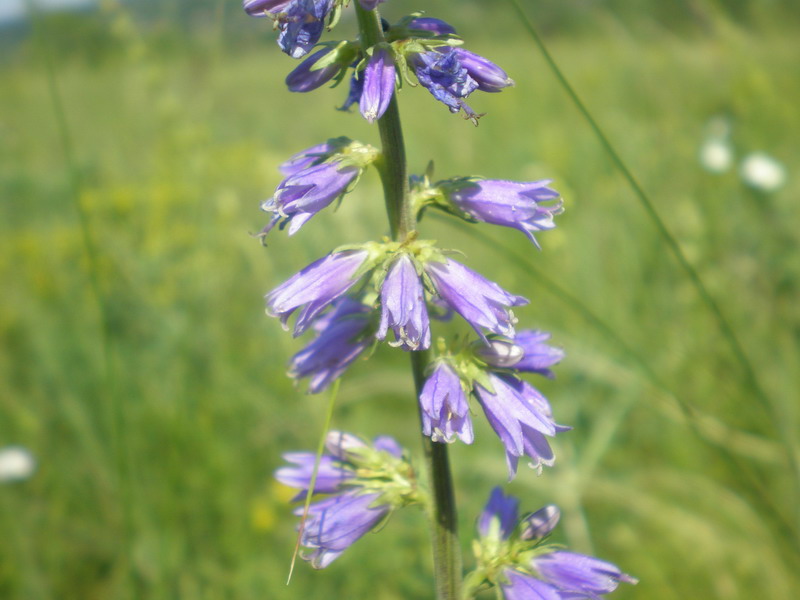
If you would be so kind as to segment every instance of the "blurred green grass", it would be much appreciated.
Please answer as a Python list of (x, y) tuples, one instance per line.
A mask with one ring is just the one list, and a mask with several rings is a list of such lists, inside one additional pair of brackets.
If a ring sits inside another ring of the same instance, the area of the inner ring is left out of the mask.
[[(290, 587), (284, 586), (295, 535), (286, 492), (269, 480), (282, 451), (312, 447), (320, 434), (326, 398), (306, 396), (284, 376), (286, 360), (301, 345), (263, 315), (262, 294), (335, 244), (378, 237), (386, 231), (378, 181), (369, 174), (336, 213), (321, 214), (291, 241), (276, 233), (265, 250), (251, 235), (265, 222), (256, 206), (280, 181), (275, 166), (291, 152), (340, 134), (376, 143), (376, 132), (355, 115), (335, 113), (343, 88), (300, 97), (285, 92), (282, 79), (291, 65), (266, 34), (260, 46), (231, 40), (213, 28), (166, 53), (125, 10), (111, 3), (101, 16), (116, 41), (109, 59), (90, 61), (56, 51), (53, 62), (74, 147), (80, 201), (97, 244), (96, 273), (107, 314), (98, 310), (40, 52), (30, 40), (3, 67), (0, 93), (0, 205), (0, 444), (21, 443), (37, 455), (40, 469), (29, 482), (0, 486), (0, 597), (17, 599), (82, 598), (430, 598), (426, 526), (422, 513), (397, 514), (380, 534), (363, 539), (323, 574), (300, 566)], [(800, 321), (796, 144), (790, 133), (800, 127), (795, 36), (780, 14), (761, 13), (745, 27), (709, 7), (699, 31), (679, 29), (594, 8), (591, 25), (559, 35), (557, 21), (548, 21), (551, 50), (646, 189), (733, 323), (772, 403), (766, 408), (753, 396), (706, 308), (510, 13), (501, 13), (482, 31), (475, 4), (458, 11), (447, 5), (438, 8), (480, 52), (506, 67), (518, 85), (504, 94), (475, 97), (475, 110), (489, 113), (476, 130), (410, 86), (400, 92), (411, 168), (418, 172), (434, 157), (438, 175), (478, 174), (498, 178), (553, 178), (567, 205), (557, 230), (542, 235), (543, 253), (534, 252), (522, 236), (484, 229), (487, 244), (433, 218), (422, 222), (422, 232), (447, 247), (466, 248), (466, 262), (533, 302), (518, 313), (522, 324), (548, 329), (568, 353), (555, 381), (541, 383), (559, 421), (576, 427), (555, 442), (559, 463), (540, 477), (523, 470), (511, 486), (530, 510), (552, 501), (563, 507), (562, 542), (615, 562), (642, 580), (638, 587), (617, 592), (618, 598), (795, 598), (799, 593), (796, 477), (786, 464), (787, 442), (796, 450)], [(416, 414), (406, 358), (385, 350), (350, 371), (342, 384), (335, 426), (367, 434), (388, 433), (418, 449)], [(765, 149), (790, 167), (789, 185), (768, 197), (746, 189), (734, 171), (716, 177), (704, 171), (696, 160), (707, 120), (718, 113), (731, 116), (738, 153)], [(505, 479), (501, 447), (479, 417), (474, 447), (452, 447), (465, 550), (477, 512), (491, 488)], [(529, 263), (505, 258), (501, 246), (508, 246), (598, 315), (665, 383), (656, 386), (633, 358), (530, 274)], [(232, 10), (226, 26), (253, 26)]]

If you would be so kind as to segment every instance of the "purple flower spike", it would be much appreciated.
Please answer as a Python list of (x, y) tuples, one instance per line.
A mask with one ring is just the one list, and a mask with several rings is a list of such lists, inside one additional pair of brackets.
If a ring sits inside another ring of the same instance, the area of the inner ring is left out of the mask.
[[(277, 480), (287, 486), (300, 489), (302, 496), (309, 488), (316, 458), (315, 454), (310, 452), (293, 452), (284, 454), (283, 459), (295, 466), (282, 467), (275, 471), (274, 475)], [(320, 462), (314, 489), (312, 493), (329, 494), (339, 491), (342, 485), (354, 477), (353, 470), (344, 467), (343, 463), (334, 457), (327, 455), (320, 456)]]
[(282, 181), (271, 198), (261, 204), (262, 210), (273, 213), (273, 218), (260, 234), (265, 235), (284, 219), (289, 222), (288, 235), (293, 235), (310, 219), (318, 212), (346, 193), (347, 189), (360, 173), (360, 168), (352, 164), (344, 166), (337, 159), (298, 170)]
[(615, 590), (621, 582), (633, 584), (637, 583), (636, 579), (622, 572), (619, 568), (612, 564), (590, 556), (566, 551), (557, 551), (535, 557), (531, 563), (542, 578), (561, 592), (572, 594), (576, 597), (583, 595), (588, 598), (595, 598), (600, 595), (609, 593)]
[(316, 320), (313, 327), (317, 332), (317, 337), (303, 349), (292, 357), (290, 363), (289, 376), (296, 379), (308, 377), (310, 380), (308, 392), (318, 393), (326, 389), (332, 382), (340, 377), (371, 343), (371, 337), (368, 333), (370, 322), (370, 308), (360, 302), (344, 296), (336, 301), (334, 310)]
[(256, 17), (263, 17), (278, 13), (289, 4), (290, 4), (291, 0), (243, 0), (243, 8), (248, 15)]
[(430, 17), (417, 17), (409, 22), (408, 29), (413, 29), (432, 32), (436, 35), (442, 35), (455, 34), (456, 32), (454, 27), (442, 20)]
[(506, 496), (500, 487), (495, 487), (492, 491), (488, 502), (478, 520), (478, 530), (481, 537), (498, 537), (502, 540), (508, 539), (516, 526), (518, 518), (519, 500), (515, 497), (510, 495)]
[(295, 310), (302, 307), (294, 327), (294, 337), (302, 334), (325, 308), (355, 284), (357, 280), (356, 275), (368, 257), (368, 252), (364, 250), (350, 250), (339, 252), (333, 252), (309, 265), (266, 295), (267, 311), (269, 315), (279, 317), (284, 327), (288, 329), (286, 323)]
[(430, 337), (429, 320), (424, 295), (423, 287), (412, 260), (407, 254), (401, 254), (392, 264), (382, 285), (380, 294), (382, 311), (380, 324), (376, 336), (380, 340), (385, 339), (389, 328), (393, 330), (396, 342), (389, 344), (399, 346), (405, 350), (424, 350), (430, 347)]
[(359, 0), (360, 5), (366, 10), (374, 10), (378, 4), (387, 1), (385, 0)]
[(564, 597), (553, 587), (531, 576), (512, 569), (508, 569), (503, 572), (509, 583), (502, 584), (503, 595), (505, 600), (564, 600)]
[(425, 383), (419, 398), (422, 413), (423, 433), (436, 442), (442, 441), (450, 443), (457, 436), (462, 442), (469, 444), (473, 443), (474, 437), (467, 398), (459, 377), (447, 363), (440, 361)]
[(512, 295), (499, 286), (454, 260), (446, 259), (444, 263), (436, 262), (427, 262), (425, 268), (433, 283), (439, 296), (468, 322), (485, 341), (486, 337), (479, 328), (485, 328), (494, 333), (513, 338), (515, 318), (509, 307), (527, 304), (528, 300), (520, 296)]
[(471, 78), (477, 82), (479, 90), (486, 92), (499, 92), (504, 88), (514, 85), (513, 79), (509, 78), (505, 71), (489, 60), (477, 54), (471, 52), (457, 46), (453, 51), (457, 56), (463, 68), (465, 68)]
[(531, 459), (531, 467), (541, 472), (542, 465), (553, 466), (555, 457), (545, 437), (569, 430), (569, 427), (557, 425), (553, 419), (549, 403), (539, 392), (528, 383), (509, 375), (502, 375), (489, 372), (487, 376), (494, 392), (490, 392), (479, 383), (474, 384), (474, 391), (490, 424), (505, 447), (510, 481), (515, 476), (519, 457), (526, 455)]
[(394, 93), (396, 76), (394, 61), (390, 51), (385, 48), (376, 48), (369, 60), (364, 70), (364, 82), (359, 104), (361, 114), (368, 122), (372, 123), (383, 115), (389, 105)]
[(334, 50), (331, 48), (325, 48), (316, 52), (306, 59), (297, 67), (287, 75), (285, 82), (290, 92), (308, 92), (318, 88), (334, 78), (345, 67), (336, 61), (321, 68), (313, 68), (319, 61)]
[(534, 232), (555, 228), (553, 217), (563, 212), (562, 202), (558, 201), (559, 193), (545, 186), (551, 181), (519, 182), (477, 179), (442, 184), (441, 188), (450, 201), (459, 209), (471, 217), (479, 221), (520, 230), (539, 248)]
[[(326, 567), (337, 558), (352, 544), (376, 526), (389, 513), (389, 505), (372, 506), (379, 498), (380, 494), (367, 494), (359, 495), (357, 491), (349, 491), (311, 504), (301, 539), (302, 545), (313, 550), (310, 554), (302, 556), (316, 569), (321, 569)], [(303, 507), (299, 507), (294, 513), (300, 517), (303, 513)]]

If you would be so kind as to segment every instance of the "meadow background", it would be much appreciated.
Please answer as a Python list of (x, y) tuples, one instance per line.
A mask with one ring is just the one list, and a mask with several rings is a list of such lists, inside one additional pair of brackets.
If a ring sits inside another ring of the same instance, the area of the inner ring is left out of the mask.
[[(373, 598), (383, 600), (432, 597), (427, 528), (422, 512), (403, 511), (320, 574), (301, 563), (289, 588), (284, 585), (295, 537), (287, 490), (270, 480), (282, 452), (316, 446), (328, 397), (307, 396), (284, 376), (287, 358), (301, 346), (263, 313), (263, 293), (336, 244), (376, 238), (386, 229), (377, 177), (369, 173), (336, 213), (321, 214), (292, 239), (273, 232), (266, 249), (252, 236), (266, 221), (258, 206), (280, 180), (276, 165), (291, 153), (338, 134), (377, 144), (377, 132), (356, 115), (336, 112), (344, 87), (301, 96), (286, 92), (282, 78), (296, 63), (279, 52), (268, 23), (245, 17), (237, 0), (107, 2), (87, 12), (41, 14), (33, 28), (21, 23), (0, 30), (0, 444), (21, 444), (37, 456), (38, 470), (26, 481), (0, 484), (0, 598), (12, 600)], [(466, 251), (466, 263), (533, 301), (518, 313), (522, 324), (548, 329), (568, 354), (554, 381), (539, 382), (560, 421), (576, 428), (555, 441), (558, 463), (539, 477), (524, 468), (510, 487), (530, 510), (554, 501), (563, 509), (557, 540), (615, 562), (642, 580), (614, 598), (788, 599), (800, 597), (800, 524), (797, 469), (800, 323), (798, 230), (800, 91), (798, 6), (790, 1), (598, 1), (523, 2), (559, 63), (644, 188), (731, 323), (764, 392), (759, 396), (688, 276), (553, 76), (507, 2), (391, 2), (383, 6), (390, 21), (421, 7), (453, 23), (474, 50), (504, 66), (518, 84), (500, 95), (474, 95), (473, 107), (487, 114), (477, 129), (434, 102), (426, 91), (405, 87), (400, 94), (411, 169), (419, 173), (433, 157), (439, 177), (470, 174), (513, 179), (553, 178), (567, 208), (536, 253), (522, 235), (480, 226), (478, 238), (445, 221), (425, 218), (422, 234)], [(385, 349), (351, 369), (341, 386), (334, 426), (371, 435), (388, 432), (418, 453), (416, 409), (406, 356)], [(452, 446), (464, 548), (468, 553), (475, 518), (492, 487), (506, 480), (501, 445), (479, 415), (474, 447)], [(745, 186), (736, 165), (720, 175), (705, 170), (697, 158), (714, 117), (727, 118), (737, 161), (750, 151), (766, 151), (787, 167), (787, 183), (771, 194)], [(333, 32), (338, 38), (354, 34), (348, 19)]]

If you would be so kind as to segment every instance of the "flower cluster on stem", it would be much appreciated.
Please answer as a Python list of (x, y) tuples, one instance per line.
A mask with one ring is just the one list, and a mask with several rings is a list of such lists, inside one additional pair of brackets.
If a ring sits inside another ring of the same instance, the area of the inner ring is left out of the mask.
[[(282, 52), (302, 61), (285, 77), (288, 90), (306, 94), (327, 84), (349, 83), (342, 111), (357, 105), (360, 115), (380, 131), (381, 148), (339, 136), (301, 150), (279, 166), (283, 179), (261, 207), (270, 217), (259, 235), (264, 242), (277, 227), (294, 236), (312, 218), (344, 200), (371, 166), (376, 167), (384, 187), (391, 237), (340, 246), (314, 261), (266, 294), (266, 311), (297, 337), (312, 331), (311, 339), (290, 359), (288, 375), (308, 382), (309, 393), (319, 393), (341, 377), (356, 361), (384, 344), (411, 354), (430, 489), (420, 486), (407, 455), (391, 437), (378, 437), (371, 443), (351, 434), (330, 432), (324, 454), (289, 453), (275, 475), (281, 483), (299, 489), (298, 500), (312, 499), (299, 534), (305, 557), (316, 569), (328, 566), (357, 540), (383, 523), (394, 510), (419, 503), (430, 509), (437, 597), (441, 600), (460, 600), (461, 572), (453, 488), (446, 443), (474, 443), (473, 407), (479, 406), (504, 447), (509, 478), (513, 478), (523, 456), (538, 473), (556, 461), (549, 440), (570, 428), (557, 423), (548, 399), (524, 378), (530, 374), (552, 378), (551, 368), (563, 359), (563, 350), (549, 344), (550, 333), (519, 327), (514, 310), (530, 302), (453, 258), (456, 253), (418, 235), (417, 222), (427, 210), (439, 210), (466, 221), (518, 229), (539, 249), (535, 235), (553, 228), (564, 204), (548, 180), (519, 182), (471, 176), (432, 181), (432, 167), (425, 175), (408, 177), (397, 99), (404, 86), (425, 88), (438, 102), (476, 124), (480, 116), (467, 102), (474, 92), (496, 93), (514, 85), (504, 68), (465, 48), (454, 27), (439, 19), (414, 12), (393, 24), (381, 20), (376, 10), (383, 0), (243, 0), (246, 14), (273, 20)], [(507, 600), (596, 598), (633, 579), (608, 563), (543, 544), (559, 517), (552, 506), (519, 520), (516, 500), (496, 489), (479, 521), (475, 553), (478, 567), (465, 580), (465, 598), (487, 585), (497, 586)], [(320, 42), (323, 31), (333, 29), (346, 7), (354, 6), (360, 33), (356, 39)], [(472, 333), (449, 341), (432, 335), (437, 321), (457, 314)]]

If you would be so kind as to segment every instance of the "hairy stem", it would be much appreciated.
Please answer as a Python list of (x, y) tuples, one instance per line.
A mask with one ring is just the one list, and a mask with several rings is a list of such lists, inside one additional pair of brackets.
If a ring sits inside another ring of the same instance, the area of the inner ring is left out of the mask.
[[(457, 530), (457, 517), (447, 448), (445, 444), (431, 442), (431, 438), (422, 435), (423, 446), (432, 495), (432, 539), (436, 593), (437, 600), (459, 600), (462, 575), (460, 549)], [(416, 217), (409, 202), (407, 165), (398, 105), (395, 96), (384, 114), (378, 121), (382, 147), (381, 175), (392, 237), (396, 240), (403, 240), (416, 229)], [(362, 45), (367, 48), (384, 41), (380, 18), (376, 10), (367, 11), (355, 2)], [(428, 363), (428, 351), (410, 353), (417, 397), (424, 383), (425, 370)]]

